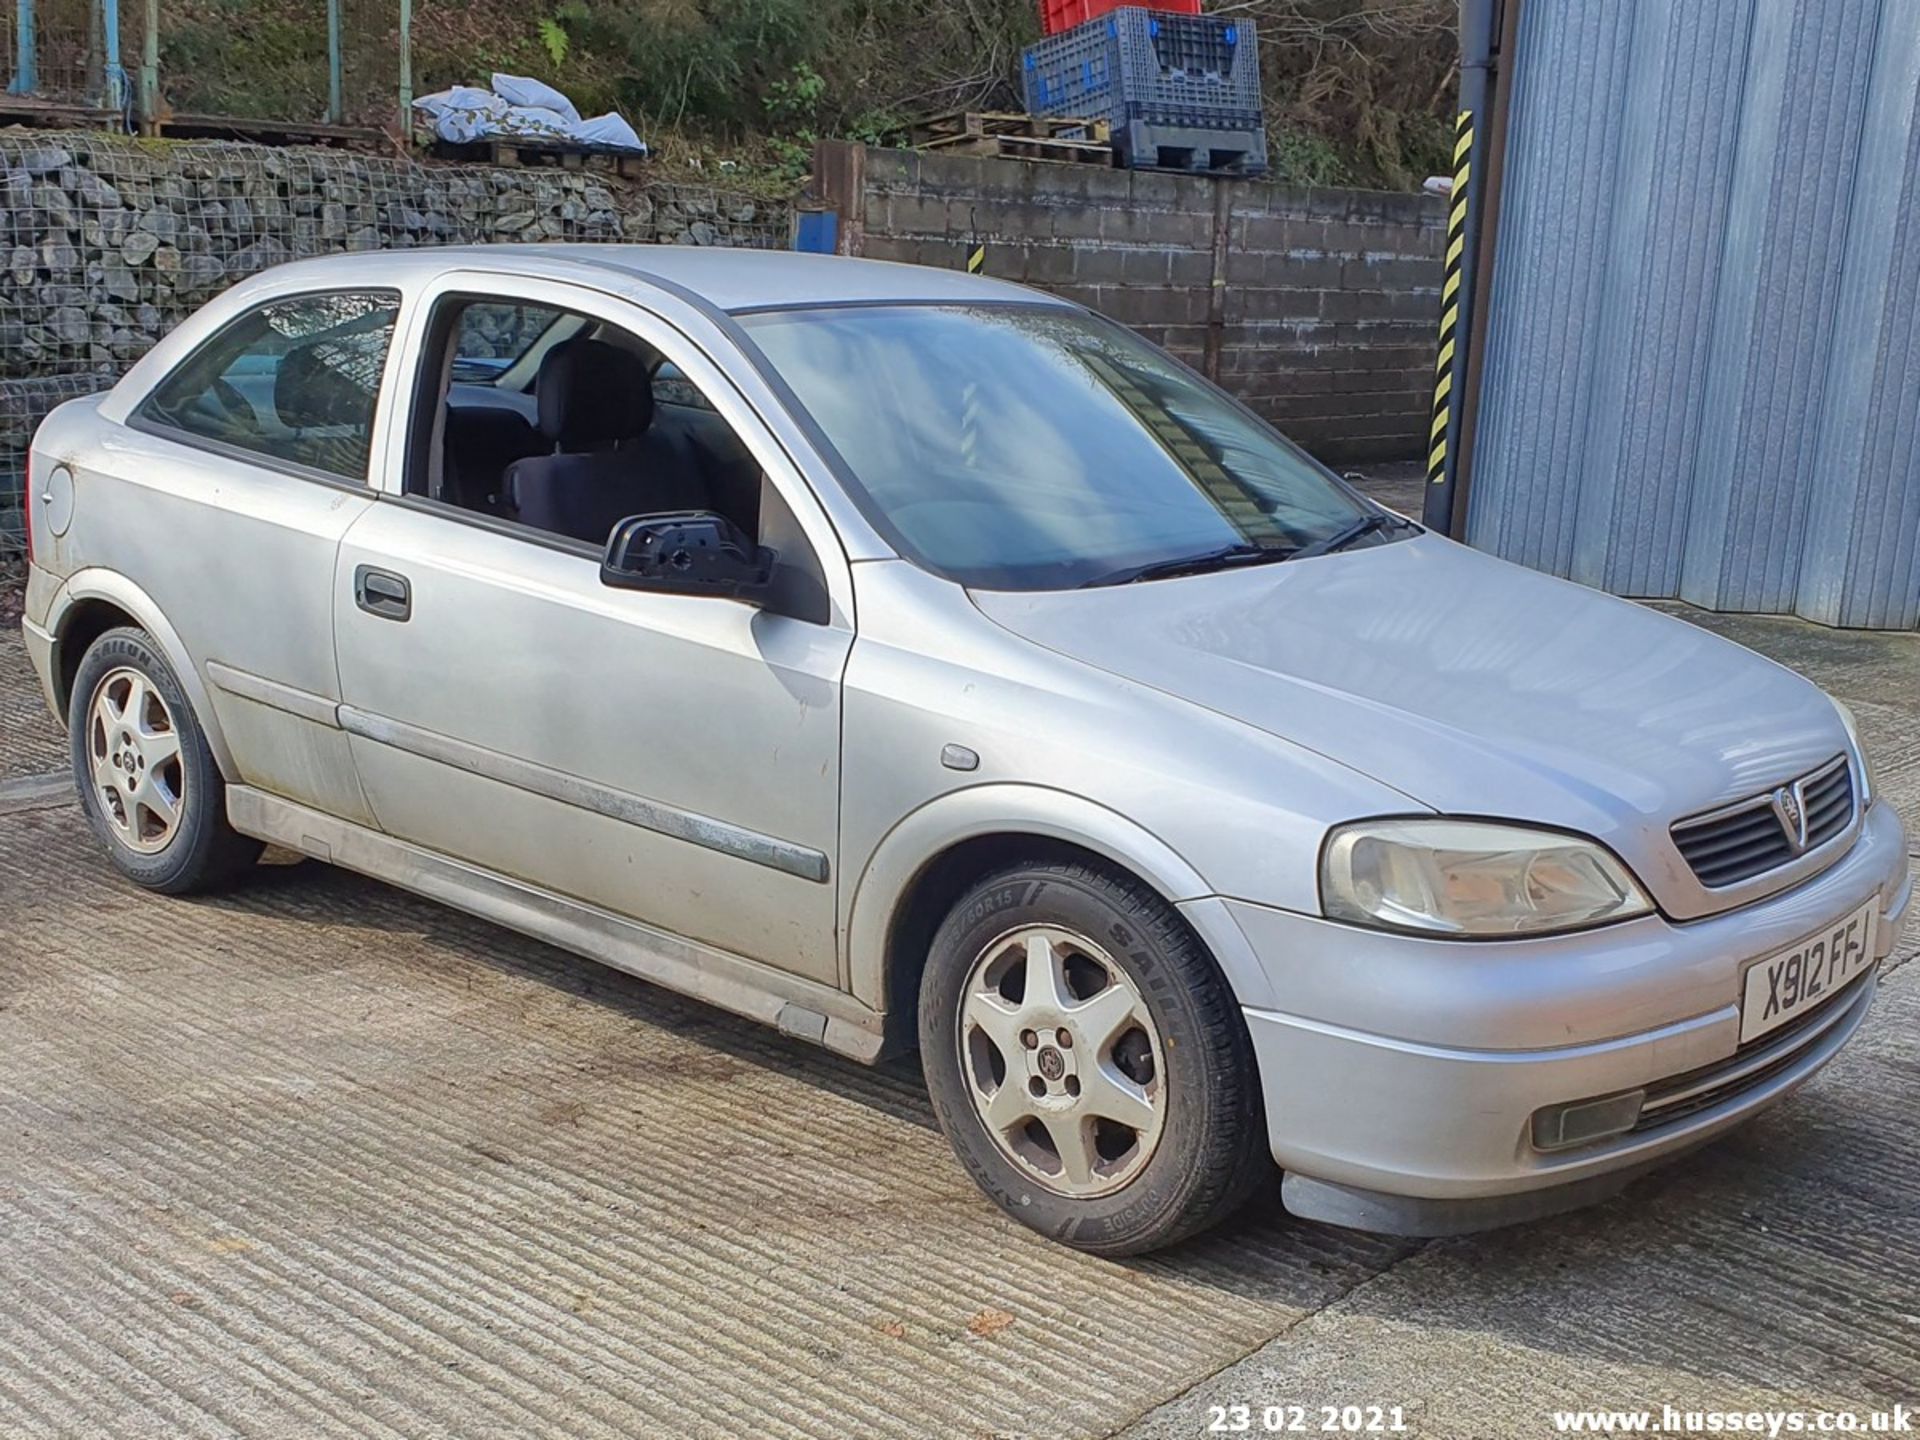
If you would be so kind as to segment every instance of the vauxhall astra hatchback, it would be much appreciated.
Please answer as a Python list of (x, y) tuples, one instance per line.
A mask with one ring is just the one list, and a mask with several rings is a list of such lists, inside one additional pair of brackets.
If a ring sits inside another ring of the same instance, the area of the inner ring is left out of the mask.
[(32, 444), (27, 641), (98, 841), (130, 881), (171, 894), (237, 882), (268, 842), (380, 878), (865, 1061), (918, 1048), (939, 1124), (982, 1191), (1020, 1221), (1069, 1244), (1114, 1255), (1165, 1245), (1223, 1218), (1278, 1168), (1282, 1203), (1300, 1216), (1415, 1235), (1537, 1218), (1613, 1192), (1635, 1173), (1722, 1133), (1808, 1080), (1857, 1032), (1910, 899), (1906, 841), (1843, 708), (1801, 677), (1681, 621), (1474, 553), (1368, 501), (1217, 388), (1123, 328), (1048, 295), (963, 274), (818, 256), (558, 245), (356, 254), (283, 266), (233, 287), (159, 344), (108, 393), (60, 407)]

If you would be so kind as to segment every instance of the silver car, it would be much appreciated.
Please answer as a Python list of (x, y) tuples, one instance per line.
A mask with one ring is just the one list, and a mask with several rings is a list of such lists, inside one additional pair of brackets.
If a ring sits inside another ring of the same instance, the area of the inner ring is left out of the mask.
[(1221, 1219), (1279, 1167), (1289, 1210), (1346, 1225), (1433, 1235), (1541, 1216), (1596, 1197), (1778, 1100), (1823, 1066), (1860, 1026), (1910, 899), (1906, 837), (1872, 782), (1847, 712), (1804, 679), (1683, 622), (1476, 554), (1374, 505), (1164, 352), (1059, 299), (963, 274), (813, 256), (559, 245), (359, 254), (286, 265), (233, 288), (156, 347), (111, 392), (58, 409), (33, 442), (27, 641), (51, 706), (66, 720), (84, 810), (117, 867), (141, 886), (177, 893), (233, 881), (269, 842), (389, 881), (867, 1062), (918, 1047), (938, 1120), (970, 1174), (1014, 1218), (1066, 1243), (1111, 1255), (1163, 1246)]

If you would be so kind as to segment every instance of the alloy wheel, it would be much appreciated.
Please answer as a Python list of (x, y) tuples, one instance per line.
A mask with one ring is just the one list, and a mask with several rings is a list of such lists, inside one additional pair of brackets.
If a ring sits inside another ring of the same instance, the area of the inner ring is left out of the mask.
[(1160, 1037), (1144, 998), (1124, 970), (1092, 940), (1061, 927), (1028, 925), (1001, 935), (982, 950), (970, 969), (957, 1022), (961, 1069), (976, 1112), (1002, 1152), (1032, 1179), (1053, 1192), (1081, 1199), (1104, 1196), (1123, 1188), (1145, 1168), (1159, 1140), (1166, 1114)]
[(180, 737), (167, 704), (150, 680), (138, 670), (119, 666), (106, 674), (96, 687), (89, 704), (86, 750), (96, 800), (117, 839), (132, 851), (149, 855), (164, 849), (178, 832), (186, 801)]

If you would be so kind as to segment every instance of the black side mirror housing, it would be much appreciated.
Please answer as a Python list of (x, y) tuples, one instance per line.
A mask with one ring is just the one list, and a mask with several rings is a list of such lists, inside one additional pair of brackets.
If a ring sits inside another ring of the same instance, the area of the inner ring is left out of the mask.
[(756, 544), (726, 517), (710, 511), (682, 511), (629, 517), (614, 526), (602, 561), (601, 578), (606, 586), (668, 594), (730, 599), (758, 605), (766, 601), (776, 554)]

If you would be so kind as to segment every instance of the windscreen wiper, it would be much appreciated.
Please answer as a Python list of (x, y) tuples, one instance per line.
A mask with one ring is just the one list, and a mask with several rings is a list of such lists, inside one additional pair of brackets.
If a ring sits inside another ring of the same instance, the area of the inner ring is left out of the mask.
[(1092, 588), (1125, 584), (1287, 559), (1297, 553), (1292, 547), (1275, 547), (1241, 542), (1209, 552), (1148, 563), (1115, 571), (1084, 582), (1079, 588)]
[(1393, 514), (1383, 512), (1368, 515), (1326, 538), (1306, 545), (1293, 552), (1288, 558), (1307, 558), (1340, 550), (1368, 535), (1393, 526), (1409, 526), (1413, 523)]

